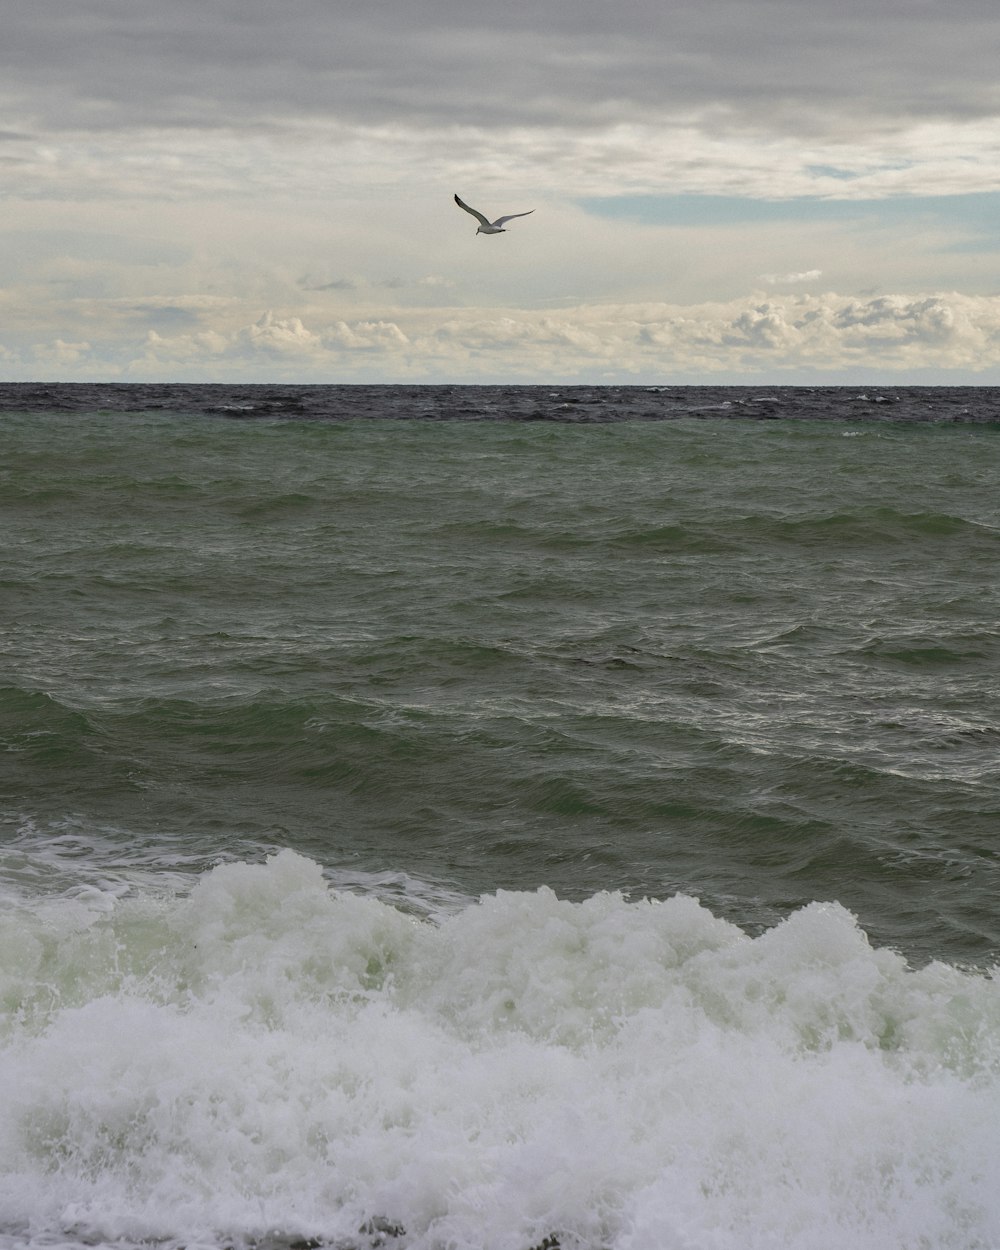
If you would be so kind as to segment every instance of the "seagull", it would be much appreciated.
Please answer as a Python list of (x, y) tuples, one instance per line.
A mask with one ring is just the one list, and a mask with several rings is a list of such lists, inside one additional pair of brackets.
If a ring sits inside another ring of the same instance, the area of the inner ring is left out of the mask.
[(465, 204), (456, 194), (454, 198), (457, 205), (461, 208), (475, 217), (481, 223), (476, 234), (493, 234), (505, 232), (504, 224), (514, 218), (529, 215), (533, 210), (523, 213), (508, 214), (500, 217), (491, 223), (483, 214)]

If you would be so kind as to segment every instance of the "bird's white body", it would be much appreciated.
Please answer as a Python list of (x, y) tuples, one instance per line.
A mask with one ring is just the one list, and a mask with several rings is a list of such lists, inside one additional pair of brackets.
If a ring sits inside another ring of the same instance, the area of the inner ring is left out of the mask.
[(475, 217), (480, 223), (476, 233), (491, 235), (505, 232), (505, 223), (514, 218), (529, 215), (533, 210), (522, 213), (509, 214), (498, 218), (492, 223), (485, 216), (463, 202), (456, 193), (454, 198), (457, 205), (461, 208)]

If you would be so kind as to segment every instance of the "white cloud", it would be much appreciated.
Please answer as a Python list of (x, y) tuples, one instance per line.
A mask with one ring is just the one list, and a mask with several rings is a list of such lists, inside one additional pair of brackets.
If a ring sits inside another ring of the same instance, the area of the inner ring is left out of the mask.
[(761, 279), (769, 285), (792, 285), (816, 281), (822, 276), (822, 269), (811, 269), (810, 270), (780, 274), (767, 274), (761, 275)]
[(313, 355), (322, 350), (321, 337), (307, 330), (299, 317), (281, 319), (275, 318), (272, 312), (268, 310), (258, 321), (240, 330), (232, 346), (248, 355), (273, 354), (278, 356), (297, 355)]
[(193, 333), (162, 334), (151, 330), (137, 350), (120, 349), (115, 363), (97, 370), (91, 344), (58, 342), (9, 356), (30, 376), (36, 364), (83, 365), (82, 375), (161, 380), (198, 378), (267, 381), (492, 381), (627, 381), (799, 380), (836, 375), (849, 380), (938, 370), (970, 380), (1000, 379), (1000, 298), (944, 293), (862, 299), (829, 293), (780, 296), (695, 305), (645, 304), (579, 306), (552, 313), (516, 309), (457, 315), (455, 310), (414, 309), (399, 313), (397, 319), (307, 322), (297, 315), (266, 314), (230, 330), (206, 328)]
[(326, 204), (328, 218), (343, 225), (364, 206), (369, 230), (396, 218), (433, 186), (443, 198), (461, 189), (566, 201), (589, 196), (684, 194), (739, 196), (770, 200), (803, 197), (861, 202), (901, 196), (965, 194), (1000, 191), (1000, 132), (995, 119), (920, 119), (803, 142), (800, 136), (721, 126), (711, 110), (676, 114), (657, 119), (599, 123), (584, 131), (574, 126), (546, 122), (528, 127), (482, 126), (462, 121), (418, 126), (406, 118), (383, 126), (318, 119), (290, 119), (261, 132), (206, 126), (183, 130), (143, 127), (97, 133), (70, 128), (51, 133), (44, 145), (26, 136), (3, 147), (17, 174), (5, 191), (14, 202), (131, 201), (171, 205), (202, 201), (245, 212), (254, 199), (288, 206), (302, 200)]
[(309, 377), (313, 369), (322, 370), (357, 353), (377, 353), (383, 365), (389, 364), (394, 350), (409, 345), (405, 335), (392, 322), (335, 322), (318, 330), (308, 328), (298, 316), (279, 317), (269, 310), (251, 323), (229, 331), (209, 330), (171, 335), (149, 330), (139, 355), (122, 362), (120, 369), (129, 376), (172, 377), (178, 368), (186, 371), (203, 369), (218, 377), (220, 368), (238, 377), (247, 366), (260, 378)]
[(391, 351), (408, 345), (409, 340), (395, 323), (381, 320), (375, 322), (365, 321), (356, 323), (352, 326), (340, 321), (323, 337), (326, 347), (345, 348), (355, 351), (369, 351), (376, 350)]

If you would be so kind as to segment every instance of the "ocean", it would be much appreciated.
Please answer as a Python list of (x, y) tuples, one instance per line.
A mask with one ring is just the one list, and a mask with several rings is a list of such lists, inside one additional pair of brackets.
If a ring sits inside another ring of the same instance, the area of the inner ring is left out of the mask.
[(985, 388), (37, 385), (0, 385), (0, 1250), (158, 1247), (183, 1250), (998, 1250), (1000, 1221), (1000, 390)]

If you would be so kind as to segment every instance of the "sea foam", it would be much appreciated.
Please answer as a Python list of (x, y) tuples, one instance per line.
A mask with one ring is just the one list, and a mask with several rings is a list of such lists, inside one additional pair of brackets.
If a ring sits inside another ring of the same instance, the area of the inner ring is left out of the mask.
[(175, 1245), (291, 1244), (302, 1238), (339, 1246), (395, 1245), (404, 1250), (585, 1250), (970, 1250), (1000, 1244), (1000, 988), (993, 976), (934, 963), (916, 971), (891, 950), (873, 949), (851, 915), (837, 904), (813, 904), (754, 939), (688, 898), (638, 903), (610, 893), (572, 904), (550, 892), (499, 893), (430, 920), (331, 885), (318, 864), (286, 850), (262, 864), (233, 863), (206, 872), (189, 893), (137, 889), (126, 895), (26, 896), (0, 914), (0, 1240), (4, 1245), (166, 1242)]

